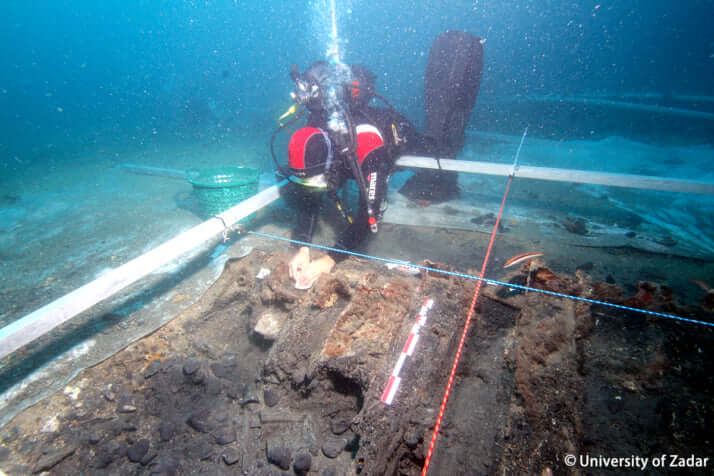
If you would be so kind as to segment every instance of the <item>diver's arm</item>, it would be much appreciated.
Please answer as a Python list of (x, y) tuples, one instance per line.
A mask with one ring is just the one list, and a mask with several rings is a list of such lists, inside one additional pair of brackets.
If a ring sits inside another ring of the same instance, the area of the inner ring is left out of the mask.
[[(359, 213), (352, 223), (342, 232), (337, 242), (333, 247), (338, 250), (352, 251), (360, 244), (369, 232), (368, 214), (362, 200), (360, 200)], [(347, 254), (329, 250), (328, 254), (334, 262), (339, 263), (348, 257)]]
[[(292, 231), (292, 239), (300, 242), (310, 243), (312, 240), (320, 209), (321, 195), (307, 191), (301, 186), (293, 183), (289, 183), (282, 192), (283, 197), (288, 205), (293, 208), (297, 216), (297, 221)], [(297, 244), (295, 246), (302, 246)]]
[(376, 108), (369, 108), (365, 111), (365, 115), (377, 122), (380, 130), (384, 135), (390, 146), (393, 155), (392, 159), (396, 160), (399, 156), (407, 154), (422, 155), (430, 155), (435, 149), (435, 142), (430, 138), (423, 136), (411, 122), (402, 114), (394, 109)]
[[(381, 147), (369, 153), (362, 164), (362, 169), (368, 190), (368, 200), (374, 214), (379, 215), (382, 202), (387, 198), (387, 179), (391, 171), (392, 164), (386, 147)], [(370, 233), (369, 215), (364, 197), (360, 197), (358, 208), (358, 213), (354, 220), (342, 233), (334, 248), (341, 250), (353, 251)], [(330, 251), (329, 256), (336, 262), (340, 262), (346, 258), (348, 254)]]
[(390, 127), (396, 155), (395, 159), (399, 156), (407, 154), (422, 155), (430, 155), (434, 152), (436, 143), (432, 139), (421, 134), (411, 122), (402, 115), (397, 115), (390, 120), (394, 127)]
[[(297, 222), (292, 234), (292, 239), (298, 241), (311, 244), (318, 217), (319, 208), (319, 204), (311, 204), (309, 207), (307, 203), (297, 211)], [(296, 246), (304, 246), (302, 245), (296, 244)]]

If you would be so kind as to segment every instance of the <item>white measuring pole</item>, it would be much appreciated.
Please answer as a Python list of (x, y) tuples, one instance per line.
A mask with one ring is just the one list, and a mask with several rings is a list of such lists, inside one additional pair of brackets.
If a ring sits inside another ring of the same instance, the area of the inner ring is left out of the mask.
[(0, 359), (6, 356), (102, 301), (115, 294), (164, 265), (223, 233), (227, 226), (231, 226), (240, 220), (266, 206), (279, 198), (279, 188), (288, 181), (283, 181), (238, 204), (219, 215), (220, 219), (214, 217), (184, 232), (144, 254), (108, 272), (102, 276), (10, 324), (0, 329)]
[[(640, 175), (623, 174), (567, 169), (525, 166), (519, 165), (515, 171), (515, 176), (521, 178), (623, 187), (676, 192), (714, 195), (714, 183)], [(423, 168), (440, 169), (448, 171), (504, 176), (508, 176), (514, 173), (513, 165), (484, 162), (449, 159), (441, 159), (437, 162), (435, 158), (416, 156), (402, 156), (396, 162), (396, 166)]]
[[(494, 98), (490, 100), (486, 99), (479, 103), (483, 105), (533, 103), (572, 104), (587, 106), (602, 106), (617, 109), (630, 110), (698, 119), (710, 121), (714, 119), (714, 113), (711, 112), (680, 108), (676, 107), (623, 101), (591, 96), (559, 96), (538, 95), (534, 96), (518, 96), (507, 98)], [(704, 96), (683, 96), (679, 99), (687, 99), (691, 101), (707, 101), (711, 102), (711, 98)]]

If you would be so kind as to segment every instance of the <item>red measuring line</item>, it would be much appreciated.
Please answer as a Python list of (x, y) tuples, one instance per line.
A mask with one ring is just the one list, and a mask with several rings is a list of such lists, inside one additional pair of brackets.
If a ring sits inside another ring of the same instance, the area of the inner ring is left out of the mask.
[(412, 328), (405, 344), (386, 386), (381, 398), (382, 402), (388, 405), (391, 405), (401, 382), (399, 374), (407, 357), (413, 355), (414, 350), (419, 337), (419, 331), (425, 324), (428, 311), (430, 310), (434, 303), (432, 299), (427, 298), (424, 302), (418, 314), (417, 319)]
[[(479, 294), (483, 280), (478, 279), (468, 314), (452, 366), (451, 371), (446, 387), (428, 451), (425, 460), (422, 472), (422, 476), (426, 476), (438, 435), (441, 424), (452, 386), (464, 343)], [(492, 232), (490, 240), (481, 270), (480, 277), (484, 277), (485, 272), (498, 228), (512, 180), (514, 175), (509, 175), (498, 216)]]

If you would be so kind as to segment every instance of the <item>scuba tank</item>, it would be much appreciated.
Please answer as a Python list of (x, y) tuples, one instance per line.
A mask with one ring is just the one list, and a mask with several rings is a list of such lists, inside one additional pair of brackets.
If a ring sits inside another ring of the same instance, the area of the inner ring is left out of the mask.
[(367, 206), (368, 220), (372, 232), (377, 232), (377, 223), (374, 212), (369, 202), (366, 181), (362, 173), (357, 156), (357, 143), (354, 126), (349, 109), (345, 103), (346, 99), (356, 105), (366, 105), (371, 98), (374, 90), (374, 75), (363, 67), (355, 67), (354, 77), (351, 70), (346, 82), (336, 85), (329, 85), (330, 67), (325, 61), (318, 61), (301, 74), (296, 66), (292, 66), (290, 75), (295, 83), (295, 88), (290, 96), (295, 103), (286, 113), (281, 116), (281, 120), (296, 113), (299, 107), (299, 114), (285, 124), (281, 124), (271, 137), (271, 154), (278, 170), (286, 179), (290, 177), (279, 163), (274, 151), (274, 139), (281, 130), (297, 121), (307, 109), (310, 113), (309, 123), (318, 118), (320, 122), (325, 122), (336, 156), (325, 163), (325, 172), (328, 194), (347, 221), (351, 223), (351, 217), (345, 213), (336, 192), (339, 185), (339, 168), (342, 164), (338, 157), (343, 157), (357, 183), (362, 198)]

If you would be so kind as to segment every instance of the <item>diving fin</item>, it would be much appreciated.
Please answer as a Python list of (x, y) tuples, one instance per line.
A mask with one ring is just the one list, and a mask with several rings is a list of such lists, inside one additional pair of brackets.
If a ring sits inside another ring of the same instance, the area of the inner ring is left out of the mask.
[(456, 156), (463, 148), (466, 126), (470, 118), (479, 91), (483, 66), (483, 47), (480, 38), (462, 31), (449, 30), (439, 35), (432, 44), (425, 73), (424, 97), (426, 126), (424, 135), (426, 140), (433, 143), (433, 155), (440, 158)]
[[(425, 75), (425, 87), (424, 92), (426, 125), (423, 140), (422, 153), (437, 159), (441, 158), (454, 157), (462, 150), (465, 138), (465, 129), (476, 101), (480, 86), (483, 66), (483, 48), (481, 40), (477, 37), (463, 31), (446, 31), (435, 39), (430, 50)], [(417, 171), (398, 192), (413, 200), (424, 200), (435, 203), (451, 200), (458, 197), (459, 192), (456, 172), (429, 169)]]

